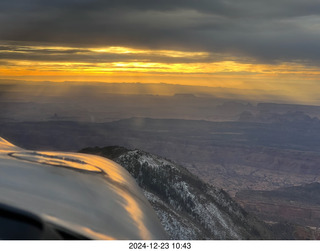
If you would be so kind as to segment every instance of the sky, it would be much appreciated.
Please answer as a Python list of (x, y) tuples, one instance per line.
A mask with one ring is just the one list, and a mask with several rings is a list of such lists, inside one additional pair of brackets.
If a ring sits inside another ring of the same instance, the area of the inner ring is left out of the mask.
[(0, 79), (11, 79), (33, 81), (86, 81), (115, 82), (163, 83), (185, 85), (208, 86), (256, 90), (267, 93), (277, 91), (288, 96), (297, 101), (320, 104), (320, 99), (316, 96), (320, 91), (320, 1), (314, 0), (149, 0), (1, 0), (0, 7)]

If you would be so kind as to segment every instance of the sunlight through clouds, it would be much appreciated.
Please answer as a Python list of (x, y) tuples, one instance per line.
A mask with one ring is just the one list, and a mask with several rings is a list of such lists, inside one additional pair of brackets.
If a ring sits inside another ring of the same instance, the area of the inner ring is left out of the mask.
[[(204, 52), (190, 52), (167, 50), (143, 50), (125, 47), (117, 47), (91, 48), (44, 46), (31, 46), (3, 45), (0, 51), (2, 64), (1, 71), (2, 78), (19, 75), (19, 72), (29, 75), (41, 75), (41, 71), (45, 75), (49, 72), (57, 72), (61, 75), (77, 72), (85, 77), (85, 73), (96, 74), (112, 73), (116, 72), (159, 74), (163, 73), (168, 74), (225, 74), (238, 73), (242, 76), (244, 73), (251, 74), (263, 74), (267, 76), (286, 74), (292, 74), (312, 78), (317, 78), (319, 74), (319, 67), (314, 67), (306, 66), (301, 63), (288, 63), (284, 62), (274, 65), (257, 63), (243, 62), (239, 59), (229, 60), (225, 60), (222, 56), (221, 59), (212, 53)], [(128, 55), (135, 55), (125, 58), (121, 57), (123, 54)], [(171, 58), (182, 60), (170, 62)]]

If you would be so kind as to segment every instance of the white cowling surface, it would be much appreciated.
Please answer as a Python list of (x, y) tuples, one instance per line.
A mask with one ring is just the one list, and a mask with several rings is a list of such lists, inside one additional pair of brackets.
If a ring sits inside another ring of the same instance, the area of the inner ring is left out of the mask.
[(134, 180), (126, 170), (114, 162), (105, 158), (91, 155), (77, 153), (28, 151), (18, 147), (0, 137), (0, 203), (15, 207), (37, 215), (45, 221), (59, 226), (92, 239), (165, 239), (166, 235), (154, 211)]

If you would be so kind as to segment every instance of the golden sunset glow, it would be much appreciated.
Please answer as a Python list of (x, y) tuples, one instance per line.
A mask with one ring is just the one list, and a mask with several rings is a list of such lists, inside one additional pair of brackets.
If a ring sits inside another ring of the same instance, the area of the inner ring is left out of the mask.
[(88, 49), (89, 51), (99, 53), (105, 53), (126, 54), (143, 54), (164, 56), (173, 57), (205, 57), (209, 55), (209, 53), (203, 52), (187, 52), (183, 51), (165, 50), (141, 50), (132, 48), (124, 47), (119, 47), (111, 46), (113, 47), (99, 48), (92, 48)]
[(131, 83), (164, 83), (184, 85), (218, 87), (248, 90), (275, 91), (279, 89), (296, 97), (306, 99), (311, 90), (317, 89), (316, 82), (320, 80), (320, 66), (306, 64), (302, 61), (291, 62), (263, 63), (247, 58), (239, 58), (221, 53), (212, 53), (200, 51), (156, 50), (124, 47), (118, 46), (84, 48), (80, 47), (41, 45), (11, 45), (8, 41), (0, 52), (0, 78), (5, 79), (33, 81), (79, 81), (91, 83), (89, 81), (120, 83), (124, 82)]
[(3, 24), (0, 28), (0, 81), (13, 80), (21, 81), (82, 82), (90, 85), (93, 81), (105, 83), (118, 83), (163, 84), (228, 88), (243, 90), (259, 90), (262, 96), (271, 90), (286, 96), (289, 92), (294, 95), (303, 93), (313, 95), (320, 79), (319, 40), (319, 17), (314, 13), (315, 7), (312, 1), (288, 3), (282, 0), (271, 6), (267, 1), (240, 3), (234, 0), (213, 2), (201, 1), (197, 4), (187, 1), (170, 1), (163, 5), (152, 1), (142, 2), (124, 1), (115, 1), (111, 4), (86, 1), (67, 3), (63, 2), (53, 3), (34, 1), (28, 2), (17, 0), (17, 4), (9, 2), (2, 5), (0, 18)]
[[(1, 59), (2, 63), (0, 67), (1, 77), (10, 79), (21, 78), (40, 80), (49, 80), (54, 76), (61, 80), (67, 80), (88, 79), (88, 81), (95, 79), (110, 81), (112, 79), (120, 82), (137, 77), (140, 81), (153, 79), (163, 78), (167, 81), (175, 83), (180, 76), (181, 80), (191, 74), (191, 78), (200, 74), (203, 77), (212, 79), (212, 85), (215, 85), (215, 79), (221, 79), (223, 74), (225, 79), (230, 85), (233, 80), (236, 86), (237, 79), (249, 78), (272, 78), (284, 75), (294, 76), (298, 78), (319, 79), (319, 67), (308, 67), (298, 63), (281, 63), (276, 65), (253, 63), (246, 63), (228, 60), (223, 60), (212, 62), (206, 59), (215, 57), (205, 52), (190, 52), (167, 50), (142, 50), (124, 47), (86, 48), (85, 49), (68, 47), (38, 46), (21, 46), (14, 49), (3, 51), (1, 53), (9, 53), (18, 58), (23, 54), (23, 59)], [(81, 56), (76, 60), (64, 61), (59, 61), (59, 56), (63, 55), (69, 51), (71, 58), (75, 56)], [(120, 55), (134, 55), (133, 58), (129, 57), (124, 60)], [(207, 81), (203, 83), (200, 76), (198, 84), (203, 84), (208, 85)], [(53, 59), (48, 61), (44, 55)], [(170, 62), (172, 58), (177, 60)], [(179, 80), (178, 84), (183, 84)], [(111, 55), (112, 59), (107, 58)], [(35, 57), (40, 59), (32, 59)]]

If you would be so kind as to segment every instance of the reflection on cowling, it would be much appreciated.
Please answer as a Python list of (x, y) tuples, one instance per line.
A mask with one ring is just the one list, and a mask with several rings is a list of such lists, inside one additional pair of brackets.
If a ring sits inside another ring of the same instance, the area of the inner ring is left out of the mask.
[(4, 139), (0, 137), (0, 154), (2, 153), (6, 153), (17, 150), (21, 150), (22, 149), (16, 146)]
[(43, 164), (55, 166), (69, 168), (73, 168), (84, 171), (100, 172), (102, 171), (99, 167), (85, 161), (79, 156), (77, 157), (72, 154), (64, 153), (66, 154), (60, 154), (52, 152), (25, 152), (21, 151), (19, 152), (13, 152), (9, 154), (11, 156), (19, 159), (38, 163)]
[(153, 210), (130, 174), (122, 167), (110, 160), (98, 156), (76, 153), (60, 152), (28, 151), (17, 147), (4, 139), (0, 138), (0, 202), (5, 203), (30, 212), (54, 224), (92, 239), (165, 239), (166, 235)]

